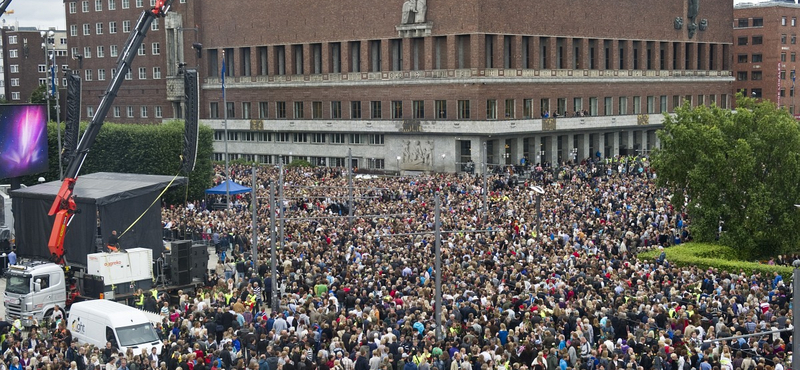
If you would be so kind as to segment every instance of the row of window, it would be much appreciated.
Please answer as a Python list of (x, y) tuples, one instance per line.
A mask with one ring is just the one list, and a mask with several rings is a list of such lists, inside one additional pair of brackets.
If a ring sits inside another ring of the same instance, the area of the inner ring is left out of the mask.
[[(150, 107), (146, 106), (139, 106), (139, 117), (134, 117), (135, 110), (135, 106), (126, 106), (125, 108), (126, 118), (148, 118), (149, 116)], [(163, 118), (163, 110), (161, 106), (155, 106), (153, 107), (155, 118)], [(118, 118), (122, 117), (122, 108), (118, 106), (113, 106), (113, 117)], [(91, 106), (87, 106), (87, 116), (90, 118), (94, 116), (96, 107)]]
[[(96, 35), (100, 35), (104, 34), (105, 27), (105, 23), (101, 22), (97, 22), (94, 26), (94, 31)], [(108, 24), (108, 34), (116, 34), (118, 31), (117, 21), (110, 21)], [(82, 25), (82, 36), (90, 36), (92, 31), (92, 26), (89, 22)], [(122, 33), (131, 33), (131, 20), (124, 20), (122, 23)], [(70, 24), (69, 36), (74, 37), (78, 36), (78, 24)], [(154, 19), (149, 28), (153, 31), (159, 31), (159, 19)]]
[[(553, 37), (523, 36), (521, 44), (517, 44), (516, 36), (480, 35), (459, 35), (453, 38), (442, 36), (432, 37), (430, 41), (420, 38), (321, 43), (216, 49), (207, 49), (208, 77), (218, 77), (221, 71), (220, 58), (224, 53), (226, 76), (278, 75), (356, 72), (400, 71), (405, 69), (406, 60), (410, 58), (410, 70), (425, 70), (425, 60), (431, 60), (433, 69), (459, 68), (586, 69), (633, 69), (637, 70), (702, 69), (710, 70), (720, 68), (716, 63), (725, 63), (729, 50), (728, 45), (718, 44), (620, 40), (580, 39)], [(479, 60), (470, 52), (475, 37), (484, 47), (484, 56)], [(448, 54), (448, 43), (454, 43), (455, 54)], [(519, 62), (513, 57), (521, 47)], [(425, 47), (426, 42), (434, 43), (430, 49)], [(323, 59), (323, 47), (327, 52), (327, 59)], [(501, 58), (495, 58), (495, 53), (502, 53)], [(363, 55), (367, 60), (362, 60), (362, 48), (366, 49)], [(407, 49), (403, 43), (410, 43)], [(495, 46), (502, 42), (501, 48)]]
[[(83, 0), (81, 3), (81, 11), (84, 13), (88, 13), (90, 9), (90, 4), (89, 0)], [(98, 12), (103, 11), (103, 0), (94, 0), (94, 11)], [(69, 6), (69, 14), (77, 14), (77, 1), (70, 1)], [(116, 10), (117, 6), (117, 0), (107, 0), (107, 10)], [(121, 5), (122, 9), (130, 9), (130, 0), (121, 0)], [(135, 4), (136, 8), (142, 8), (144, 5), (144, 0), (135, 0)], [(149, 0), (150, 6), (155, 6), (156, 0)], [(180, 3), (186, 3), (186, 0), (180, 0)]]
[[(287, 164), (294, 160), (304, 160), (309, 162), (316, 166), (347, 167), (347, 157), (330, 157), (287, 155), (254, 154), (244, 153), (228, 153), (228, 159), (232, 161), (235, 160), (243, 160), (247, 162), (255, 162), (265, 164), (278, 164), (280, 163)], [(352, 157), (351, 159), (353, 168), (357, 168), (364, 167), (370, 169), (385, 169), (386, 158), (362, 158)], [(225, 153), (214, 153), (214, 161), (225, 161)]]
[[(91, 46), (85, 46), (83, 49), (83, 54), (79, 54), (79, 47), (71, 47), (71, 53), (74, 58), (80, 55), (84, 58), (92, 58), (93, 50)], [(160, 43), (156, 42), (153, 42), (150, 47), (151, 55), (160, 55)], [(96, 57), (101, 58), (105, 57), (105, 45), (100, 45), (96, 47)], [(117, 57), (119, 51), (117, 45), (110, 45), (109, 50), (110, 57)], [(147, 45), (143, 43), (137, 51), (137, 55), (141, 56), (146, 55), (147, 49)]]
[[(691, 95), (672, 95), (672, 107), (667, 106), (668, 95), (655, 96), (611, 97), (589, 97), (587, 103), (583, 97), (548, 99), (522, 99), (522, 119), (530, 119), (535, 117), (601, 115), (651, 114), (662, 113), (682, 104), (682, 100), (687, 100), (695, 105), (716, 104), (723, 108), (728, 108), (728, 94), (712, 95), (697, 95), (693, 102)], [(252, 102), (241, 102), (241, 111), (237, 117), (236, 102), (227, 102), (225, 118), (258, 119), (343, 119), (345, 115), (341, 101), (329, 101), (329, 111), (323, 112), (323, 102), (317, 101), (311, 102), (311, 116), (307, 117), (306, 102), (300, 101), (291, 102), (289, 106), (285, 101), (257, 102), (257, 116), (253, 114)], [(368, 101), (368, 113), (362, 107), (363, 101), (349, 101), (349, 119), (408, 119), (430, 119), (445, 120), (451, 118), (447, 100), (433, 100), (433, 112), (427, 112), (430, 101), (414, 100), (411, 104), (411, 113), (404, 112), (405, 101), (389, 101), (389, 114), (384, 113), (384, 101)], [(456, 100), (455, 118), (460, 120), (477, 119), (493, 120), (498, 119), (519, 119), (517, 99), (487, 99), (484, 105), (476, 109), (477, 102), (469, 100)], [(209, 119), (222, 119), (218, 102), (209, 102)], [(485, 115), (478, 117), (477, 109), (485, 108)], [(291, 113), (287, 108), (292, 107)]]
[[(8, 57), (11, 58), (19, 58), (19, 50), (17, 49), (8, 49)], [(67, 51), (65, 50), (53, 50), (50, 52), (54, 52), (57, 57), (60, 57), (67, 56)]]
[[(763, 35), (755, 35), (753, 36), (741, 36), (737, 37), (737, 45), (742, 46), (747, 46), (749, 41), (753, 45), (759, 45), (763, 44)], [(780, 40), (781, 44), (787, 44), (787, 39), (792, 44), (797, 44), (797, 35), (795, 34), (790, 35), (782, 34)]]
[[(760, 27), (763, 27), (764, 23), (763, 18), (760, 17), (756, 18), (741, 18), (734, 20), (734, 28)], [(796, 22), (796, 18), (794, 16), (792, 19), (792, 26), (795, 26)], [(782, 19), (783, 25), (786, 25), (786, 18), (785, 15)]]
[[(139, 80), (146, 80), (148, 77), (147, 72), (147, 67), (138, 67), (138, 71), (137, 75)], [(84, 81), (93, 81), (95, 76), (94, 70), (90, 69), (86, 69), (84, 72)], [(152, 67), (152, 79), (157, 80), (162, 78), (161, 67)], [(106, 80), (106, 69), (98, 69), (96, 76), (98, 81), (102, 81)], [(133, 80), (133, 74), (131, 70), (129, 70), (125, 76), (125, 80)], [(111, 68), (111, 79), (115, 76), (117, 72), (116, 68)]]
[[(227, 135), (228, 141), (261, 142), (294, 143), (332, 144), (377, 145), (385, 145), (385, 138), (383, 134), (355, 134), (333, 133), (309, 133), (267, 132), (237, 131), (229, 130)], [(214, 141), (225, 141), (225, 130), (215, 130), (214, 135)]]
[[(744, 71), (737, 71), (737, 81), (747, 81), (749, 74), (749, 79), (753, 81), (758, 81), (763, 79), (763, 71), (750, 71), (752, 72)], [(781, 70), (779, 76), (780, 80), (787, 80), (787, 70)], [(794, 79), (795, 75), (796, 75), (795, 70), (790, 70), (788, 74), (790, 79)]]

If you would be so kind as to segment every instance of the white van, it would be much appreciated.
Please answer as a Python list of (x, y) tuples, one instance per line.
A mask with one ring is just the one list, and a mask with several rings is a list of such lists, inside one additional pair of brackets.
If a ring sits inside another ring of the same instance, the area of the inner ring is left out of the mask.
[(81, 343), (92, 344), (100, 348), (104, 348), (107, 342), (111, 342), (114, 347), (120, 349), (124, 354), (130, 347), (136, 355), (141, 353), (141, 349), (145, 349), (149, 354), (152, 347), (157, 347), (157, 353), (161, 353), (163, 344), (149, 319), (144, 312), (132, 307), (112, 301), (101, 299), (74, 303), (71, 307), (68, 317), (68, 323), (73, 337)]

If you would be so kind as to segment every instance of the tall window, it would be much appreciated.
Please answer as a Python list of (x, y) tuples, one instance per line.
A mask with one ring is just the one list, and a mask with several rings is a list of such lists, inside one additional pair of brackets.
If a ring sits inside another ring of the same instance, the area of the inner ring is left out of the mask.
[(381, 119), (382, 117), (381, 105), (382, 101), (371, 101), (370, 105), (371, 111), (371, 118), (376, 119)]
[(259, 102), (259, 117), (260, 119), (264, 119), (268, 118), (268, 102)]
[(523, 102), (523, 117), (524, 119), (528, 119), (532, 118), (533, 114), (532, 107), (532, 99), (524, 99)]
[(276, 102), (276, 118), (283, 119), (287, 118), (286, 113), (286, 102)]
[(447, 101), (445, 100), (436, 100), (435, 102), (436, 118), (439, 119), (447, 119)]
[(322, 119), (322, 102), (320, 101), (316, 101), (312, 102), (312, 119)]
[(515, 117), (515, 100), (513, 99), (506, 99), (505, 102), (505, 118), (508, 119), (514, 119)]
[(331, 118), (334, 119), (341, 119), (342, 117), (342, 110), (341, 101), (332, 101), (331, 104)]
[(116, 10), (116, 0), (108, 0), (108, 10)]
[(251, 103), (249, 102), (242, 102), (242, 118), (245, 119), (250, 119), (251, 117)]
[(354, 119), (361, 119), (362, 117), (361, 101), (351, 101), (351, 118)]
[(423, 100), (417, 100), (413, 101), (413, 118), (417, 119), (421, 119), (425, 118), (425, 105)]
[(468, 100), (458, 100), (458, 119), (470, 119), (470, 101)]
[(303, 119), (304, 117), (304, 103), (301, 101), (297, 101), (299, 102), (294, 102), (294, 118), (297, 119)]
[(497, 119), (497, 101), (494, 99), (489, 99), (488, 101), (487, 99), (486, 112), (486, 119)]
[(395, 119), (402, 119), (403, 117), (403, 105), (402, 101), (392, 101), (392, 118)]
[(114, 34), (117, 33), (117, 25), (116, 21), (113, 21), (109, 22), (109, 32), (110, 34)]

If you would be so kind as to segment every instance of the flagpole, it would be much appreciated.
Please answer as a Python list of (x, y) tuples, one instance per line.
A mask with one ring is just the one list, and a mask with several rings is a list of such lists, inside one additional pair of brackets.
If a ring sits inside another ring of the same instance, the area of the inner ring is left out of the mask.
[(231, 209), (230, 196), (230, 190), (229, 192), (231, 176), (229, 164), (228, 141), (227, 105), (225, 90), (225, 80), (226, 68), (225, 51), (222, 49), (222, 67), (221, 74), (222, 90), (224, 119), (223, 124), (224, 122), (225, 151), (226, 191), (226, 208)]

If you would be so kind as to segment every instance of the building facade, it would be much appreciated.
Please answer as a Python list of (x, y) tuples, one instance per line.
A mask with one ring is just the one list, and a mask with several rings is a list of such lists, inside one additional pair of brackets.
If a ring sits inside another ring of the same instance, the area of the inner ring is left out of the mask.
[[(67, 66), (68, 61), (66, 32), (62, 30), (48, 29), (39, 30), (33, 27), (25, 27), (10, 26), (0, 29), (3, 50), (2, 63), (2, 75), (4, 99), (11, 103), (29, 103), (32, 94), (40, 85), (47, 84), (50, 75), (48, 69), (54, 61), (56, 65), (56, 75), (55, 82), (61, 97), (63, 90), (65, 83), (63, 76), (63, 68)], [(45, 36), (40, 35), (44, 32)]]
[(798, 19), (800, 15), (800, 4), (777, 2), (766, 2), (754, 4), (739, 5), (734, 8), (733, 36), (734, 44), (733, 50), (735, 83), (733, 88), (747, 96), (769, 100), (797, 115), (798, 111), (795, 104), (794, 90), (795, 72), (798, 66), (797, 55), (800, 50), (797, 43), (797, 37), (799, 32)]
[[(182, 63), (199, 68), (201, 79), (201, 121), (215, 129), (215, 160), (241, 159), (270, 163), (304, 159), (318, 165), (343, 166), (350, 152), (354, 167), (411, 171), (459, 171), (472, 162), (479, 171), (483, 162), (492, 165), (562, 161), (598, 155), (645, 154), (657, 144), (656, 132), (665, 113), (684, 102), (730, 106), (733, 79), (731, 71), (732, 4), (699, 7), (699, 0), (673, 0), (654, 2), (643, 8), (640, 0), (623, 0), (606, 7), (587, 0), (569, 3), (557, 0), (522, 1), (518, 0), (376, 0), (335, 2), (301, 1), (297, 2), (241, 0), (232, 8), (230, 3), (206, 1), (177, 2), (162, 31), (149, 32), (146, 43), (165, 42), (167, 55), (137, 57), (133, 64), (166, 68)], [(145, 81), (124, 82), (118, 101), (150, 105), (166, 101), (164, 117), (178, 116), (182, 90), (176, 70), (170, 70), (163, 81), (153, 81), (151, 89), (137, 87)], [(96, 22), (111, 23), (110, 13), (118, 23), (120, 12), (95, 12), (96, 4), (122, 0), (82, 0), (68, 3), (67, 27), (96, 29)], [(73, 50), (109, 44), (108, 36), (90, 34), (69, 45)], [(224, 57), (226, 94), (223, 99), (221, 74)]]
[[(69, 66), (82, 75), (83, 101), (82, 117), (86, 119), (92, 117), (116, 70), (116, 62), (145, 7), (151, 7), (154, 1), (148, 0), (71, 0), (64, 3), (66, 13), (69, 53), (73, 60)], [(167, 99), (167, 64), (164, 19), (156, 19), (146, 31), (147, 35), (132, 64), (131, 70), (127, 73), (113, 105), (106, 118), (107, 122), (130, 123), (151, 123), (174, 117), (172, 106)]]

